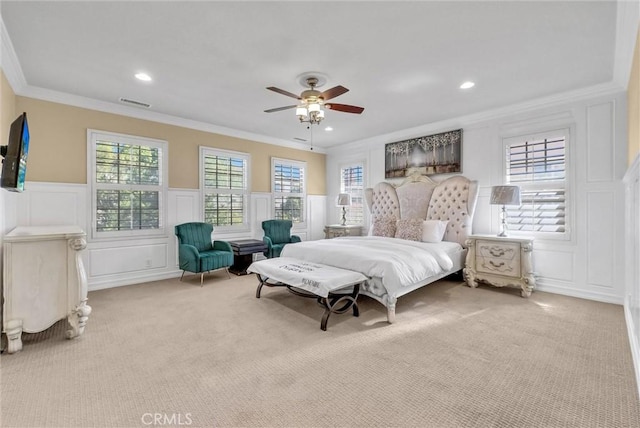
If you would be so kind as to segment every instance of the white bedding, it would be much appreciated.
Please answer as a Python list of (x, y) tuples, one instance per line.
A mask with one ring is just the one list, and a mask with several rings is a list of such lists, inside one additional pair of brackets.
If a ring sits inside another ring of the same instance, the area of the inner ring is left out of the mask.
[(448, 254), (460, 249), (460, 244), (451, 242), (429, 243), (382, 237), (366, 236), (362, 237), (345, 237), (313, 241), (308, 241), (286, 245), (282, 252), (282, 256), (294, 258), (360, 272), (369, 277), (379, 277), (387, 290), (392, 292), (401, 288), (413, 285), (433, 276), (452, 269), (453, 261)]

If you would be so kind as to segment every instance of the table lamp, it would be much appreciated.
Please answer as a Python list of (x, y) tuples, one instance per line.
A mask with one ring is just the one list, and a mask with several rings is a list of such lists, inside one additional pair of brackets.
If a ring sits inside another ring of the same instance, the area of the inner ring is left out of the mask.
[(342, 207), (342, 221), (341, 225), (344, 226), (346, 225), (346, 207), (350, 206), (351, 204), (351, 195), (346, 193), (341, 193), (338, 195), (337, 202), (337, 206)]
[(521, 195), (519, 186), (500, 185), (502, 186), (492, 186), (490, 204), (495, 205), (502, 205), (501, 218), (501, 228), (500, 233), (496, 236), (507, 237), (507, 220), (506, 205), (521, 205)]

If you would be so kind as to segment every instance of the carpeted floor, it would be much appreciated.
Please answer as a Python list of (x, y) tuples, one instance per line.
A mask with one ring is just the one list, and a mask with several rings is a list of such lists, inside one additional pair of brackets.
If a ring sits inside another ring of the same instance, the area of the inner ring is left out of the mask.
[(264, 289), (261, 300), (255, 298), (256, 279), (252, 276), (227, 278), (222, 272), (207, 277), (203, 288), (195, 277), (183, 283), (173, 279), (88, 293), (93, 311), (83, 337), (69, 341), (64, 338), (64, 321), (43, 333), (24, 336), (24, 351), (1, 357), (1, 427), (133, 427), (156, 426), (288, 427), (389, 427), (640, 427), (640, 409), (622, 307), (539, 292), (524, 300), (516, 289), (469, 288), (459, 282), (439, 281), (398, 300), (397, 324), (387, 325), (385, 308), (371, 299), (360, 298), (360, 317), (332, 314), (326, 333), (319, 329), (322, 310), (313, 299), (299, 298), (282, 289)]

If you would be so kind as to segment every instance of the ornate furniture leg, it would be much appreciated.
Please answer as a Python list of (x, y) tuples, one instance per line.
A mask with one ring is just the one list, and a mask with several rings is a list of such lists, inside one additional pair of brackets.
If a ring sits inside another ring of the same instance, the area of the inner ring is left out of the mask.
[(389, 297), (388, 295), (387, 302), (387, 313), (388, 323), (391, 324), (395, 322), (395, 311), (396, 307), (397, 299), (396, 297)]
[(22, 320), (11, 320), (6, 323), (5, 329), (7, 340), (7, 352), (11, 354), (22, 350), (23, 345), (21, 340), (22, 328)]
[(475, 240), (468, 239), (464, 242), (468, 250), (466, 258), (466, 265), (463, 271), (463, 275), (468, 286), (475, 289), (478, 285), (476, 278), (475, 263)]
[(92, 310), (90, 306), (86, 304), (86, 299), (81, 302), (67, 318), (70, 328), (66, 332), (66, 338), (71, 339), (83, 334), (88, 318)]
[(529, 297), (531, 294), (535, 286), (535, 278), (533, 274), (532, 258), (531, 253), (532, 255), (533, 245), (531, 241), (529, 243), (521, 245), (522, 257), (523, 281), (522, 286), (521, 297)]
[(75, 251), (75, 257), (77, 277), (79, 288), (79, 302), (75, 308), (68, 314), (67, 318), (70, 328), (66, 333), (66, 337), (69, 339), (82, 335), (92, 309), (87, 303), (87, 296), (88, 288), (86, 274), (80, 254), (80, 251), (86, 248), (86, 240), (82, 238), (69, 239), (69, 247)]

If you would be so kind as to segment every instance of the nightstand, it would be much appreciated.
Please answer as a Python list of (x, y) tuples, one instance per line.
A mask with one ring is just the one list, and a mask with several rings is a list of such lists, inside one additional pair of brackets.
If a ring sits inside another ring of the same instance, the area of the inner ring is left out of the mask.
[(330, 238), (346, 236), (361, 236), (362, 232), (362, 226), (358, 225), (327, 225), (324, 229), (325, 234), (325, 238)]
[(521, 288), (521, 297), (529, 297), (535, 286), (535, 278), (533, 272), (532, 254), (533, 244), (533, 238), (501, 237), (490, 235), (471, 235), (465, 242), (468, 249), (466, 260), (466, 266), (463, 272), (467, 285), (474, 288), (478, 286), (478, 282), (484, 282), (498, 287), (513, 286)]

